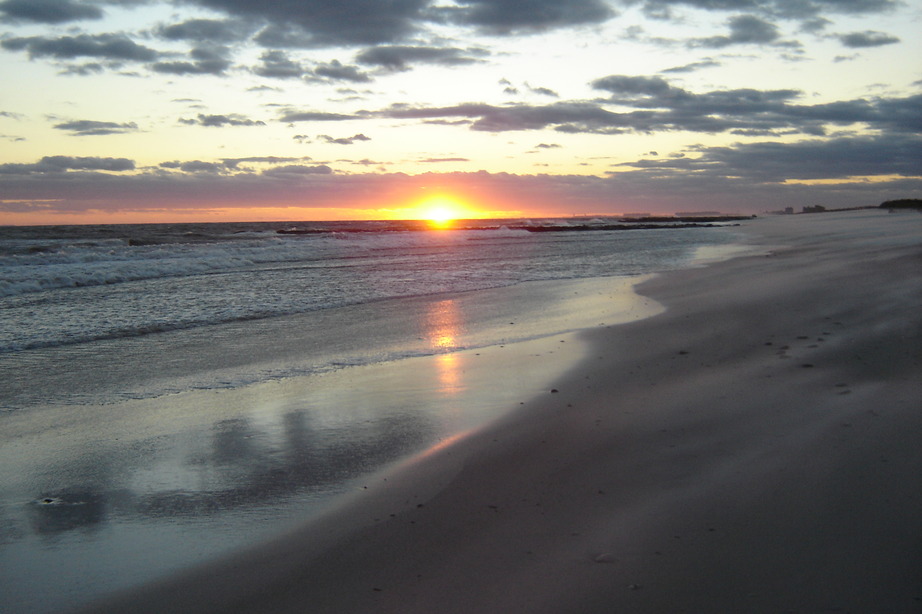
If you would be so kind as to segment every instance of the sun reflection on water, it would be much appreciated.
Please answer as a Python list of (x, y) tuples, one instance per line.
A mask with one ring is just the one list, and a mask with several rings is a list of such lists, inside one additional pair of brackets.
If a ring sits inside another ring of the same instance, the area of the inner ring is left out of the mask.
[[(456, 301), (451, 299), (446, 299), (432, 304), (427, 311), (425, 318), (425, 333), (432, 349), (443, 351), (450, 351), (459, 348), (459, 337), (463, 331), (463, 317)], [(449, 395), (458, 393), (462, 385), (461, 373), (458, 356), (452, 353), (443, 353), (436, 356), (436, 369), (440, 392)]]

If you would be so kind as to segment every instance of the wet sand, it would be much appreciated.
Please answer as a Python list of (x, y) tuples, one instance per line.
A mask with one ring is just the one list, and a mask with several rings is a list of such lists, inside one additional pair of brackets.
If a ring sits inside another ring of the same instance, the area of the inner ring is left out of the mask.
[(456, 441), (449, 441), (375, 479), (366, 490), (307, 525), (245, 553), (105, 603), (94, 611), (120, 612), (728, 612), (909, 612), (922, 610), (922, 445), (922, 314), (922, 215), (873, 211), (760, 219), (746, 226), (763, 253), (660, 276), (639, 288), (668, 309), (654, 318), (582, 333), (592, 345), (585, 362), (503, 419)]

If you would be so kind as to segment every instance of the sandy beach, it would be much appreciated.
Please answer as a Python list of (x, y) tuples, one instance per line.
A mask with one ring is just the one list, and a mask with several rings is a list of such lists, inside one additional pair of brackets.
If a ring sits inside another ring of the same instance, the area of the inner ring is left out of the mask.
[(667, 308), (654, 318), (581, 332), (591, 348), (579, 366), (497, 422), (434, 448), (371, 481), (366, 489), (307, 525), (239, 555), (97, 605), (95, 612), (309, 612), (364, 613), (497, 612), (922, 612), (922, 314), (922, 216), (912, 212), (860, 211), (758, 219), (744, 227), (759, 253), (656, 277), (638, 289)]

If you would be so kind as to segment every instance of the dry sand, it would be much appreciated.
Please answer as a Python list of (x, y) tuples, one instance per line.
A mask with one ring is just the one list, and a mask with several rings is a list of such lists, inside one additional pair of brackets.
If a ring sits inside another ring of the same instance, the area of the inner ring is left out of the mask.
[(764, 253), (660, 276), (639, 289), (668, 307), (665, 313), (640, 322), (590, 331), (593, 349), (587, 361), (508, 417), (460, 441), (448, 443), (380, 478), (374, 487), (302, 529), (232, 559), (108, 602), (100, 611), (125, 612), (498, 613), (531, 612), (922, 612), (922, 215), (871, 211), (755, 220), (747, 228)]

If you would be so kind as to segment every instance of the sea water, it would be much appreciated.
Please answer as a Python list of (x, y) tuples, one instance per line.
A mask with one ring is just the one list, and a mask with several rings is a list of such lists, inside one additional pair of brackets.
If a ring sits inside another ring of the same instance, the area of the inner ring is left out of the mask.
[[(534, 394), (551, 376), (553, 364), (510, 353), (478, 377), (477, 356), (508, 350), (524, 341), (643, 316), (639, 303), (614, 304), (631, 278), (692, 265), (701, 250), (731, 246), (741, 235), (731, 226), (611, 230), (611, 220), (509, 220), (461, 223), (453, 229), (433, 230), (419, 223), (213, 224), (0, 228), (0, 574), (3, 584), (0, 611), (55, 612), (243, 546), (303, 518), (330, 498), (359, 487), (375, 471), (465, 429), (503, 407)], [(487, 394), (471, 394), (469, 389), (499, 379), (504, 383)]]
[[(482, 323), (466, 322), (474, 337), (434, 346), (419, 342), (418, 305), (389, 310), (388, 299), (452, 295), (477, 290), (517, 286), (526, 282), (638, 275), (686, 266), (699, 246), (731, 243), (737, 237), (732, 228), (669, 228), (625, 231), (533, 232), (533, 228), (587, 227), (584, 219), (464, 223), (463, 229), (432, 231), (408, 222), (320, 223), (301, 228), (306, 234), (279, 234), (288, 224), (208, 224), (0, 228), (0, 411), (48, 403), (105, 402), (122, 397), (176, 392), (177, 387), (227, 387), (265, 379), (489, 344), (560, 332), (537, 318), (523, 318), (533, 326), (484, 334)], [(547, 297), (522, 295), (482, 316), (492, 318), (545, 310)]]

